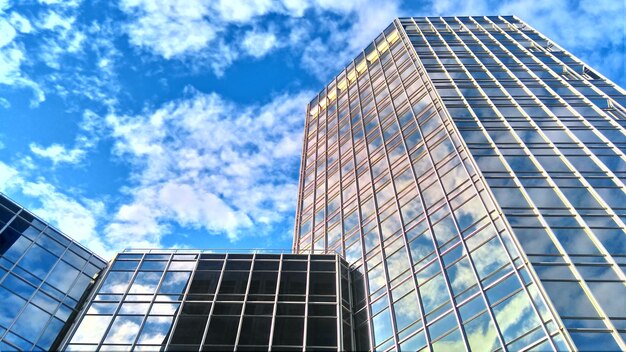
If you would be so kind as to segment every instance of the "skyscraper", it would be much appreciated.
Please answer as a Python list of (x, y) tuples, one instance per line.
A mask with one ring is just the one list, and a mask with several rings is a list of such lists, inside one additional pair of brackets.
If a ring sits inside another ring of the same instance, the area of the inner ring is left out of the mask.
[(56, 349), (63, 333), (70, 325), (94, 280), (106, 265), (105, 261), (66, 236), (48, 225), (0, 193), (0, 351), (23, 350), (27, 351)]
[(626, 92), (515, 16), (488, 17), (398, 18), (318, 94), (307, 106), (294, 251), (333, 250), (343, 255), (358, 274), (353, 285), (363, 287), (367, 295), (354, 301), (357, 349), (446, 350), (508, 350), (539, 349), (626, 350), (626, 128)]

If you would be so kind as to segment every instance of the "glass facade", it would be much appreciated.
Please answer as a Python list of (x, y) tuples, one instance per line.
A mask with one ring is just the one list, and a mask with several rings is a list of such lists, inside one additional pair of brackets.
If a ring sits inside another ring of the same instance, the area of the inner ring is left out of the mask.
[(0, 193), (0, 350), (5, 351), (40, 351), (56, 349), (60, 341), (60, 337), (75, 316), (87, 292), (102, 269), (106, 266), (106, 262), (34, 216)]
[(624, 350), (626, 334), (626, 186), (626, 93), (621, 89), (516, 17), (492, 17), (398, 18), (312, 101), (307, 108), (294, 252), (326, 250), (341, 253), (355, 270), (353, 285), (367, 293), (354, 299), (357, 348), (375, 350), (525, 350)]
[(338, 255), (252, 254), (218, 254), (199, 251), (154, 250), (150, 251), (127, 251), (118, 255), (108, 268), (63, 343), (63, 350), (169, 350), (174, 351), (225, 350), (252, 351), (270, 349), (275, 351), (306, 350), (326, 351), (353, 350), (350, 280), (347, 264)]

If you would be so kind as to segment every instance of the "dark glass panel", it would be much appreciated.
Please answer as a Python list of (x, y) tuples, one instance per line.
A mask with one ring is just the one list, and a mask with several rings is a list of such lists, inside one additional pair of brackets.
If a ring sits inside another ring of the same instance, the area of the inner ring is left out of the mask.
[(239, 261), (228, 260), (226, 264), (225, 270), (249, 270), (251, 266), (251, 262), (249, 261)]
[(217, 302), (216, 304), (215, 302), (215, 307), (213, 313), (213, 315), (239, 315), (241, 314), (242, 304), (240, 303), (223, 303)]
[(272, 303), (247, 303), (245, 307), (245, 310), (244, 314), (249, 315), (272, 315), (273, 313), (274, 304)]
[(336, 316), (337, 305), (321, 304), (309, 304), (308, 315), (311, 316)]
[(193, 302), (186, 302), (183, 307), (182, 312), (183, 315), (209, 315), (211, 307), (211, 303), (207, 303), (201, 302), (203, 303)]
[(302, 346), (304, 329), (304, 318), (284, 317), (276, 317), (274, 330), (273, 345), (287, 345)]
[(306, 271), (307, 269), (307, 262), (301, 261), (283, 261), (282, 266), (282, 270), (285, 271)]
[(234, 345), (237, 334), (239, 321), (240, 317), (216, 316), (212, 316), (210, 322), (205, 344), (216, 345)]
[(277, 272), (253, 272), (250, 285), (249, 294), (275, 294), (278, 274)]
[(329, 262), (311, 261), (310, 270), (313, 271), (335, 272), (335, 262)]
[(310, 273), (310, 279), (309, 286), (310, 288), (309, 293), (313, 295), (332, 295), (336, 294), (335, 287), (336, 282), (336, 278), (334, 274), (326, 273)]
[(220, 274), (219, 272), (196, 271), (192, 281), (189, 293), (207, 293), (211, 294), (215, 293), (217, 286)]
[(208, 261), (202, 260), (204, 261), (199, 261), (198, 264), (197, 270), (221, 270), (223, 265), (223, 261)]
[(173, 332), (173, 336), (171, 342), (173, 344), (196, 344), (201, 343), (208, 317), (204, 316), (180, 316), (176, 326)]
[(306, 273), (292, 272), (283, 272), (281, 276), (279, 294), (306, 294)]
[(277, 271), (279, 267), (279, 262), (277, 261), (255, 261), (254, 266), (254, 271), (264, 270)]
[(267, 345), (269, 341), (271, 323), (272, 317), (256, 317), (244, 316), (242, 324), (239, 342), (240, 345)]
[(300, 316), (304, 315), (305, 308), (304, 304), (300, 304), (298, 303), (294, 304), (286, 303), (279, 303), (277, 309), (277, 315), (300, 315)]
[(245, 292), (247, 285), (249, 274), (248, 272), (224, 272), (221, 283), (219, 293), (222, 294), (245, 294)]
[(333, 318), (327, 318), (309, 317), (307, 321), (307, 346), (337, 346), (337, 321)]

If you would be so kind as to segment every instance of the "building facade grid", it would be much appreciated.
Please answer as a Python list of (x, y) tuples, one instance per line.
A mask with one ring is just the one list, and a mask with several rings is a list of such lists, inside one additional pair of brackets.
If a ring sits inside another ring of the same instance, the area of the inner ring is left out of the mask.
[(309, 350), (332, 351), (353, 349), (350, 278), (347, 264), (336, 255), (252, 254), (220, 254), (195, 251), (144, 251), (134, 250), (119, 254), (111, 264), (63, 343), (63, 349), (70, 350), (212, 350), (251, 350)]
[[(363, 283), (368, 293), (365, 302), (357, 302), (357, 322), (373, 342), (369, 349), (437, 349), (463, 345), (475, 348), (490, 336), (491, 348), (624, 349), (624, 301), (614, 300), (605, 291), (623, 292), (624, 233), (624, 128), (624, 92), (515, 17), (426, 18), (399, 18), (346, 68), (308, 107), (294, 250), (325, 249), (341, 252), (354, 267), (364, 273)], [(454, 296), (460, 278), (475, 285), (474, 297), (485, 303), (483, 334), (475, 335), (461, 310), (470, 305)], [(518, 307), (519, 319), (530, 308), (539, 323), (530, 327), (508, 325), (498, 315), (498, 291), (505, 291), (503, 301), (514, 296), (527, 307)], [(428, 281), (443, 276), (437, 292), (448, 297), (445, 331), (433, 337), (438, 322), (428, 322)], [(412, 288), (409, 306), (416, 310), (408, 329), (402, 321), (403, 310), (394, 291), (399, 279)], [(440, 273), (421, 281), (424, 266), (415, 260), (424, 249), (432, 250), (428, 263)], [(494, 245), (481, 253), (470, 243), (476, 237)], [(500, 268), (483, 279), (485, 259)], [(456, 250), (458, 255), (448, 267), (445, 258)], [(414, 236), (419, 227), (431, 236)], [(585, 306), (577, 313), (571, 302)], [(453, 265), (467, 269), (463, 277)]]

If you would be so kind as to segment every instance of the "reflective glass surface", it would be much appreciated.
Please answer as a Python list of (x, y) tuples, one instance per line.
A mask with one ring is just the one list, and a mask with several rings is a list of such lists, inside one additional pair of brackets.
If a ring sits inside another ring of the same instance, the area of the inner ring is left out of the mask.
[(73, 322), (69, 319), (77, 310), (83, 298), (99, 273), (107, 265), (104, 261), (43, 222), (0, 193), (0, 350), (43, 350), (56, 349), (60, 344), (62, 330)]

